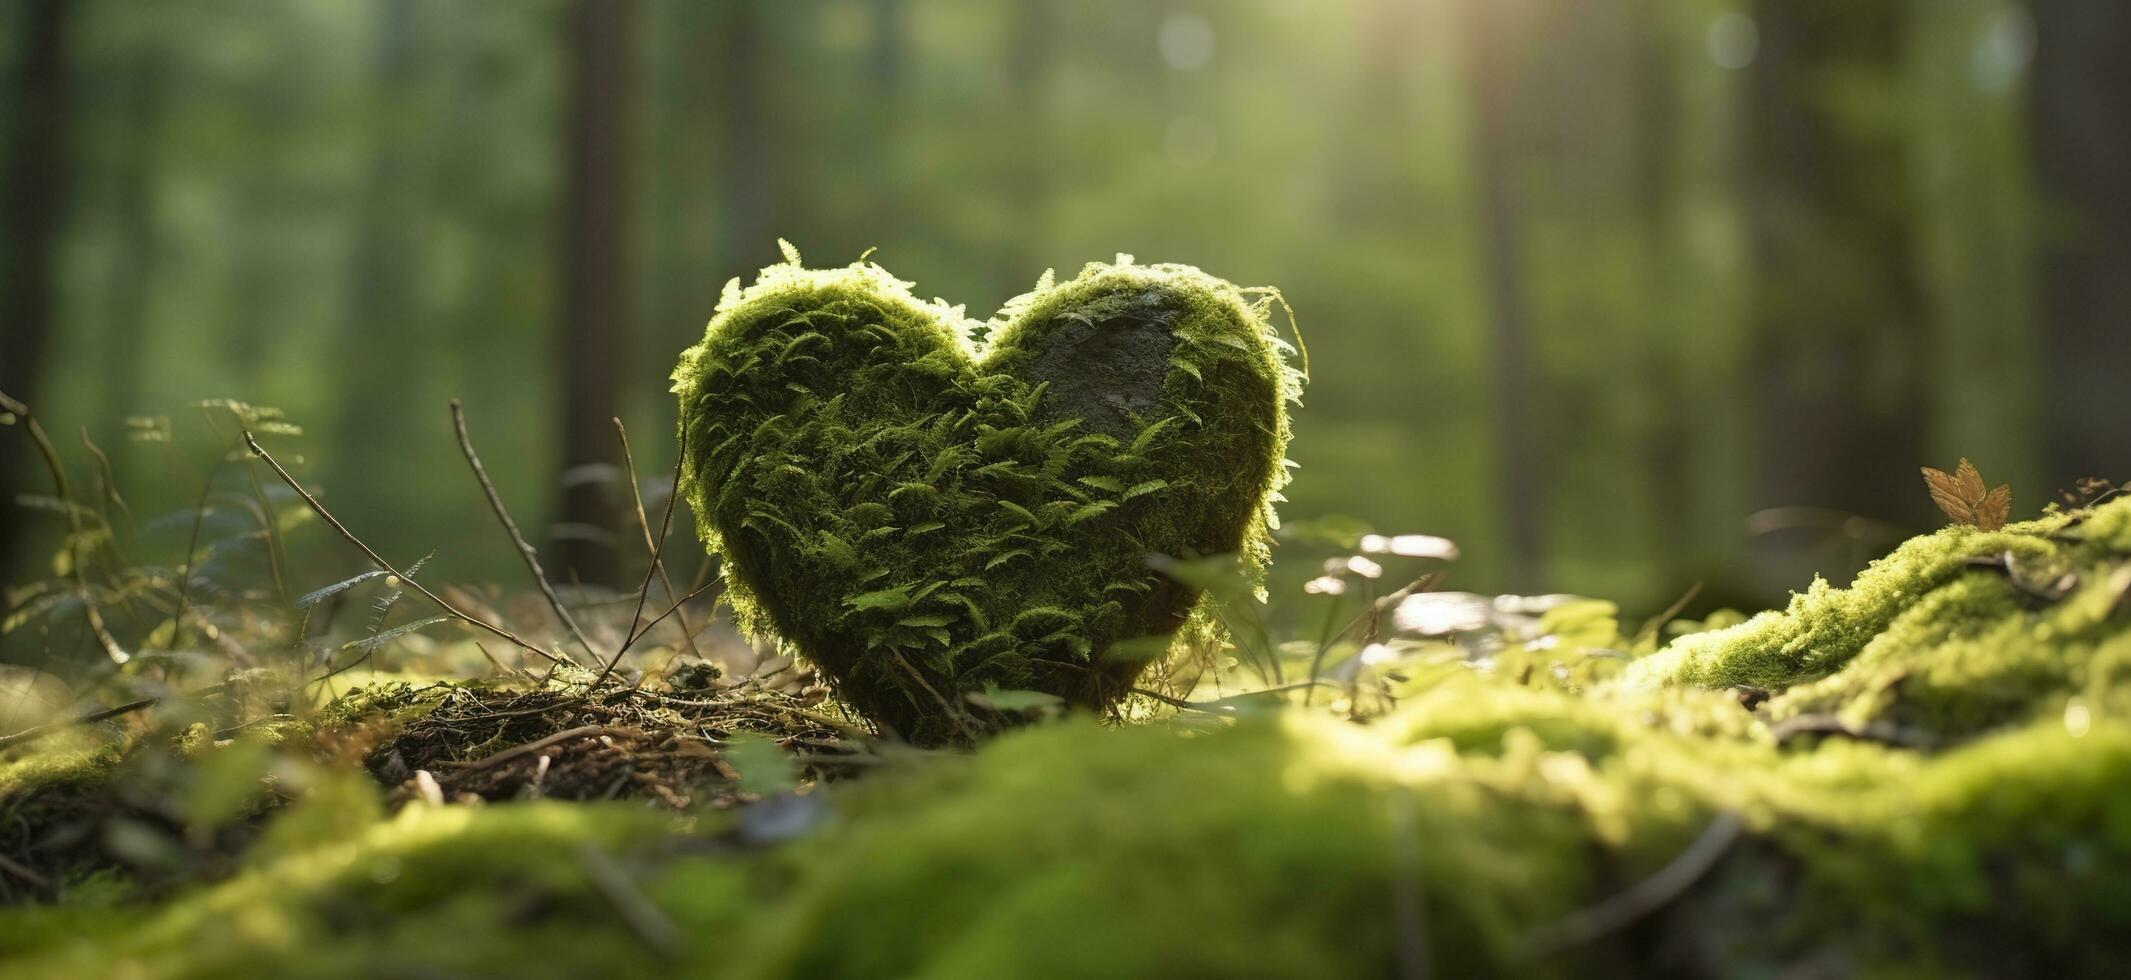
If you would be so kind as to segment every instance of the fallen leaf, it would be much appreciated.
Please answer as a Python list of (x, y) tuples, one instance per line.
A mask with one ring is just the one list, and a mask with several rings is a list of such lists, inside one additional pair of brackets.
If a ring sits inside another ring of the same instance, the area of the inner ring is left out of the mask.
[(2010, 517), (2011, 494), (2009, 485), (2002, 485), (1989, 492), (1973, 512), (1973, 522), (1980, 529), (1986, 531), (1995, 531), (2002, 528)]
[(2011, 514), (2011, 492), (2009, 484), (1988, 488), (1980, 473), (1968, 459), (1962, 458), (1953, 474), (1930, 467), (1922, 467), (1921, 472), (1933, 502), (1955, 522), (1970, 524), (1988, 532), (2003, 528)]

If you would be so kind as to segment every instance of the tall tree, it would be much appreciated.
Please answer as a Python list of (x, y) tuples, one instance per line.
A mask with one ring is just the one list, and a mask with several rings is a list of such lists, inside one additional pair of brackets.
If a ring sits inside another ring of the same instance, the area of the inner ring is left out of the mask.
[(754, 265), (751, 259), (768, 257), (773, 244), (772, 217), (775, 213), (774, 157), (779, 133), (767, 105), (768, 85), (764, 54), (769, 44), (758, 0), (736, 0), (726, 9), (716, 55), (721, 71), (717, 81), (720, 90), (723, 156), (725, 238), (723, 262), (737, 274)]
[(870, 244), (884, 243), (899, 232), (901, 217), (898, 174), (894, 154), (902, 122), (901, 90), (905, 72), (907, 34), (904, 0), (872, 0), (872, 31), (865, 68), (871, 94), (864, 130), (868, 154), (861, 164), (868, 186), (866, 217), (872, 227), (867, 229)]
[(563, 373), (562, 452), (566, 472), (557, 523), (576, 532), (557, 538), (560, 573), (591, 584), (614, 582), (619, 564), (612, 534), (621, 526), (613, 487), (601, 481), (572, 478), (569, 472), (613, 460), (616, 446), (611, 420), (615, 413), (630, 281), (626, 257), (628, 198), (628, 110), (633, 69), (632, 34), (633, 0), (574, 0), (568, 12), (569, 92), (562, 261), (563, 301), (560, 354)]
[(1509, 552), (1506, 579), (1512, 590), (1533, 586), (1542, 549), (1540, 461), (1544, 455), (1536, 434), (1530, 406), (1533, 396), (1529, 315), (1525, 295), (1523, 214), (1517, 187), (1520, 157), (1515, 93), (1524, 46), (1524, 4), (1501, 0), (1470, 0), (1462, 10), (1470, 101), (1470, 165), (1477, 185), (1479, 230), (1486, 295), (1490, 311), (1498, 477)]
[[(5, 276), (0, 276), (0, 390), (34, 405), (39, 397), (38, 382), (54, 321), (53, 254), (66, 197), (70, 129), (67, 54), (72, 5), (66, 0), (29, 0), (21, 11), (19, 74), (14, 88), (18, 107), (6, 167), (4, 247)], [(12, 504), (14, 494), (27, 488), (29, 457), (21, 445), (0, 446), (0, 574), (9, 566), (24, 530), (22, 510)]]
[(2082, 475), (2131, 479), (2131, 359), (2131, 56), (2131, 4), (2086, 0), (2032, 0), (2037, 45), (2032, 84), (2033, 151), (2047, 215), (2040, 273), (2044, 316), (2044, 369), (2051, 389), (2044, 431), (2047, 475), (2063, 487)]
[(1637, 288), (1660, 339), (1646, 344), (1638, 366), (1639, 380), (1662, 406), (1644, 435), (1640, 460), (1655, 520), (1653, 541), (1661, 551), (1655, 561), (1668, 588), (1707, 573), (1701, 566), (1710, 543), (1702, 538), (1696, 517), (1712, 508), (1697, 499), (1698, 484), (1691, 450), (1698, 418), (1681, 408), (1689, 401), (1686, 379), (1692, 376), (1692, 362), (1672, 339), (1682, 332), (1681, 320), (1691, 315), (1684, 295), (1673, 286), (1682, 279), (1677, 230), (1687, 177), (1675, 158), (1680, 135), (1683, 98), (1678, 39), (1669, 24), (1678, 17), (1677, 5), (1667, 0), (1633, 0), (1628, 9), (1630, 40), (1624, 61), (1631, 104), (1631, 184), (1642, 279)]
[[(381, 519), (391, 510), (396, 480), (381, 474), (404, 473), (404, 462), (428, 409), (410, 396), (410, 385), (423, 362), (418, 285), (422, 254), (422, 170), (417, 141), (418, 97), (427, 67), (419, 49), (421, 4), (416, 0), (385, 0), (379, 10), (370, 70), (372, 79), (365, 140), (369, 158), (354, 226), (340, 370), (341, 401), (323, 487), (353, 520), (387, 527), (378, 534), (390, 545), (412, 543)], [(236, 319), (255, 321), (240, 304)], [(238, 272), (246, 275), (256, 264), (245, 263)]]
[(1053, 161), (1046, 136), (1048, 99), (1055, 69), (1060, 21), (1058, 8), (1045, 0), (1023, 0), (1014, 7), (1005, 54), (1009, 115), (1002, 180), (1006, 212), (1014, 216), (1005, 241), (997, 243), (993, 280), (1001, 295), (1015, 295), (1030, 287), (1035, 253), (1042, 236), (1042, 222), (1049, 190), (1047, 176)]
[[(116, 254), (106, 294), (109, 305), (108, 375), (103, 386), (103, 423), (110, 424), (142, 410), (140, 387), (145, 363), (140, 348), (147, 333), (150, 293), (159, 256), (157, 211), (163, 158), (163, 135), (171, 77), (171, 39), (160, 29), (142, 30), (129, 47), (130, 66), (125, 85), (123, 109), (125, 149), (112, 205)], [(129, 13), (132, 18), (160, 18), (161, 10), (154, 8)], [(146, 26), (161, 29), (160, 22)]]
[[(1748, 86), (1747, 169), (1751, 242), (1757, 269), (1753, 303), (1759, 453), (1758, 497), (1761, 505), (1821, 507), (1877, 520), (1922, 520), (1925, 512), (1915, 475), (1924, 453), (1924, 301), (1905, 212), (1910, 202), (1908, 162), (1891, 100), (1872, 96), (1897, 91), (1905, 5), (1851, 0), (1758, 0), (1752, 5), (1760, 43)], [(1789, 582), (1827, 556), (1804, 550), (1778, 551), (1784, 543), (1771, 538), (1762, 571)]]

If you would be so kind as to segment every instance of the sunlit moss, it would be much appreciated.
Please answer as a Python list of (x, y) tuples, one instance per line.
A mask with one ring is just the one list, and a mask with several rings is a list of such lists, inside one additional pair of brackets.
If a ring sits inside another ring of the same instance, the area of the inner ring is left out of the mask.
[(1765, 712), (1775, 721), (1814, 715), (1883, 738), (1934, 743), (1958, 741), (1990, 728), (2065, 711), (2068, 697), (2082, 697), (2084, 710), (2131, 710), (2131, 630), (2126, 630), (2126, 593), (2131, 590), (2131, 500), (2120, 500), (2077, 515), (2059, 514), (1991, 533), (1960, 525), (1913, 539), (1867, 569), (1845, 590), (1817, 581), (1783, 611), (1765, 613), (1739, 626), (1688, 637), (1629, 667), (1628, 682), (1638, 687), (1754, 685), (1775, 694)]
[(50, 944), (43, 956), (11, 967), (10, 976), (230, 977), (235, 976), (370, 976), (402, 972), (485, 973), (515, 967), (547, 974), (605, 975), (650, 961), (588, 880), (588, 861), (609, 860), (608, 852), (666, 829), (668, 822), (640, 809), (583, 805), (533, 804), (493, 809), (415, 807), (349, 835), (319, 836), (297, 848), (289, 840), (231, 880), (154, 909), (122, 911), (94, 906), (29, 915), (11, 925), (37, 924)]
[(684, 485), (705, 541), (724, 556), (730, 599), (743, 629), (784, 639), (833, 675), (843, 696), (873, 719), (918, 742), (966, 740), (979, 726), (964, 697), (989, 687), (1038, 689), (1095, 708), (1123, 698), (1147, 657), (1109, 656), (1117, 640), (1176, 633), (1198, 600), (1196, 591), (1149, 569), (1148, 555), (1240, 554), (1253, 570), (1263, 566), (1289, 431), (1284, 403), (1298, 397), (1299, 382), (1267, 317), (1272, 294), (1254, 296), (1187, 266), (1091, 263), (1070, 283), (1043, 282), (990, 323), (972, 322), (957, 308), (920, 301), (876, 264), (809, 271), (791, 254), (745, 291), (731, 283), (703, 342), (685, 353), (675, 375), (689, 464)]
[[(371, 975), (412, 970), (547, 974), (663, 972), (708, 976), (1388, 975), (1420, 964), (1437, 975), (2118, 975), (2131, 966), (2131, 767), (2131, 501), (1988, 534), (1955, 528), (1912, 541), (1846, 591), (1820, 587), (1782, 613), (1631, 661), (1589, 654), (1633, 645), (1577, 616), (1578, 642), (1549, 641), (1411, 675), (1397, 710), (1362, 725), (1291, 706), (1212, 722), (1101, 726), (1086, 718), (1011, 733), (968, 755), (926, 755), (800, 798), (824, 822), (791, 841), (751, 840), (728, 822), (691, 829), (637, 808), (537, 805), (419, 808), (376, 822), (374, 791), (322, 783), (273, 825), (238, 877), (120, 917), (97, 905), (0, 912), (0, 946), (21, 976)], [(1713, 839), (1716, 849), (1674, 885), (1646, 892), (1661, 871)], [(1720, 685), (1742, 661), (1771, 683), (1765, 702)], [(1590, 928), (1622, 896), (1637, 896), (1626, 920)], [(1800, 635), (1832, 644), (1769, 654)], [(1832, 724), (1787, 733), (1794, 720), (1825, 715)], [(1969, 560), (2024, 555), (2010, 570)]]

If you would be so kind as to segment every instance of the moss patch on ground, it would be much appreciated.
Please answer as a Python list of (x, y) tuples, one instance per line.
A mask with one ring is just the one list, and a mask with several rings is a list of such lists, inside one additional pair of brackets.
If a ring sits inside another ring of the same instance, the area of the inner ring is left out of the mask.
[(972, 753), (885, 760), (876, 773), (723, 812), (547, 802), (478, 806), (411, 804), (384, 818), (367, 783), (324, 780), (272, 824), (236, 876), (152, 903), (112, 906), (108, 895), (0, 913), (0, 949), (11, 976), (375, 975), (380, 972), (587, 975), (648, 971), (715, 976), (1381, 975), (1418, 967), (1440, 975), (2110, 975), (2131, 962), (2131, 712), (2119, 663), (2131, 630), (2131, 500), (1987, 533), (1956, 527), (1909, 542), (1844, 590), (1816, 584), (1788, 608), (1633, 659), (1601, 654), (1631, 642), (1583, 633), (1434, 668), (1410, 663), (1399, 706), (1360, 725), (1298, 706), (1107, 727), (1085, 717), (1013, 732)]

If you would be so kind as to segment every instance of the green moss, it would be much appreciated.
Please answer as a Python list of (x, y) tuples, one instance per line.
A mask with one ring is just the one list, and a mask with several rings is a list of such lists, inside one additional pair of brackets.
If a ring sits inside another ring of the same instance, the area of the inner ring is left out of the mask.
[(1815, 714), (1895, 739), (1956, 741), (1987, 729), (2066, 710), (2068, 697), (2084, 697), (2083, 710), (2131, 708), (2122, 680), (2131, 669), (2131, 635), (2125, 630), (2125, 592), (2131, 588), (2131, 500), (2120, 500), (2076, 516), (2060, 514), (1991, 533), (1960, 525), (1913, 539), (1867, 569), (1845, 590), (1818, 580), (1783, 611), (1766, 613), (1731, 628), (1687, 637), (1628, 669), (1628, 682), (1639, 687), (1753, 685), (1777, 693), (1766, 712), (1773, 721)]
[(478, 974), (603, 975), (649, 971), (654, 963), (589, 879), (591, 863), (665, 830), (668, 823), (641, 809), (544, 803), (489, 809), (415, 807), (350, 834), (269, 850), (238, 876), (152, 910), (122, 910), (93, 906), (25, 913), (6, 923), (21, 941), (44, 940), (40, 956), (10, 965), (10, 977), (112, 976), (161, 977), (452, 975)]
[(686, 352), (675, 374), (688, 465), (685, 486), (705, 541), (724, 556), (730, 596), (744, 630), (783, 638), (833, 676), (843, 696), (873, 719), (917, 742), (966, 741), (981, 725), (964, 697), (990, 686), (1041, 690), (1090, 707), (1110, 706), (1126, 694), (1146, 659), (1104, 656), (1119, 639), (1176, 634), (1200, 596), (1149, 568), (1148, 556), (1238, 553), (1253, 570), (1262, 568), (1289, 428), (1283, 405), (1300, 391), (1266, 315), (1271, 302), (1185, 266), (1092, 263), (1070, 283), (1045, 282), (984, 325), (938, 303), (923, 303), (877, 265), (808, 271), (791, 254), (745, 291), (731, 283), (702, 343)]
[[(1698, 741), (1625, 723), (1598, 724), (1565, 695), (1530, 698), (1526, 717), (1572, 719), (1562, 726), (1512, 727), (1484, 751), (1461, 753), (1416, 710), (1380, 733), (1290, 716), (1187, 739), (1159, 729), (1110, 734), (1067, 728), (1011, 736), (965, 768), (863, 793), (846, 829), (791, 861), (793, 879), (739, 975), (1381, 975), (1392, 972), (1401, 931), (1419, 935), (1438, 973), (1624, 973), (1659, 967), (1730, 974), (1832, 957), (1856, 969), (1900, 963), (1948, 972), (2014, 957), (2073, 968), (2125, 962), (2126, 884), (2109, 869), (2131, 858), (2131, 802), (2112, 790), (2131, 775), (2131, 730), (2033, 727), (1937, 759), (1848, 742), (1800, 756), (1748, 741)], [(1564, 955), (1541, 956), (1543, 930), (1655, 873), (1724, 810), (1744, 815), (1748, 834), (1686, 899), (1653, 909), (1643, 931), (1606, 934)], [(1653, 934), (1701, 944), (1667, 965), (1648, 958)], [(1400, 923), (1401, 888), (1423, 921)], [(1593, 755), (1592, 727), (1603, 728), (1612, 747)]]
[[(1398, 708), (1361, 726), (1294, 706), (1222, 721), (1104, 727), (1084, 718), (1010, 733), (969, 754), (917, 754), (855, 783), (817, 786), (804, 798), (827, 822), (783, 845), (751, 841), (742, 818), (693, 829), (640, 809), (546, 804), (412, 809), (378, 822), (374, 789), (322, 781), (272, 825), (237, 877), (121, 916), (98, 904), (0, 912), (9, 976), (371, 975), (404, 972), (582, 975), (648, 972), (735, 977), (1389, 975), (1423, 958), (1434, 975), (2118, 975), (2131, 966), (2131, 659), (2131, 501), (1989, 534), (1954, 528), (1912, 541), (1844, 591), (1819, 586), (1784, 612), (1629, 661), (1586, 654), (1630, 645), (1598, 627), (1600, 609), (1561, 619), (1579, 636), (1411, 671)], [(1719, 845), (1674, 887), (1648, 892), (1662, 870), (1710, 840)], [(1818, 737), (1785, 737), (1787, 725), (1817, 713), (1842, 722)], [(1726, 670), (1771, 682), (1768, 701), (1740, 698)], [(1585, 926), (1625, 897), (1635, 914), (1600, 929)], [(2010, 552), (2019, 557), (2009, 571), (1968, 561)]]
[(106, 778), (117, 764), (122, 753), (119, 746), (95, 740), (58, 736), (50, 738), (33, 753), (26, 753), (16, 758), (0, 760), (0, 804), (20, 800), (31, 794), (57, 786), (93, 782)]

